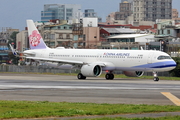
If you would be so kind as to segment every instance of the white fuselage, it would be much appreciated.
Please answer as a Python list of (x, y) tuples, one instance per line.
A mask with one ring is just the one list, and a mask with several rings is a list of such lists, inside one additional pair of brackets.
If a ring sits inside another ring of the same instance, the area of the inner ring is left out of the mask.
[[(30, 57), (31, 59), (35, 58), (34, 59), (46, 61), (57, 61), (55, 60), (66, 61), (70, 64), (92, 64), (92, 63), (101, 65), (103, 70), (109, 70), (113, 71), (117, 70), (126, 71), (168, 71), (173, 69), (177, 66), (173, 59), (170, 58), (169, 55), (163, 52), (158, 51), (146, 50), (114, 50), (110, 49), (106, 50), (94, 49), (36, 49), (34, 50), (30, 50), (24, 51), (24, 55), (25, 53), (27, 58)], [(169, 59), (159, 59), (158, 60), (159, 56), (165, 56)], [(33, 54), (28, 54), (31, 53)], [(67, 62), (62, 62), (65, 63)]]

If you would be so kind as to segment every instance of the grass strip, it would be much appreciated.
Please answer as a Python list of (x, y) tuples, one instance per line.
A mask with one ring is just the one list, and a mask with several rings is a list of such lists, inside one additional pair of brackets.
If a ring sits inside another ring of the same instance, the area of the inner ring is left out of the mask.
[(78, 103), (58, 102), (51, 102), (45, 101), (39, 102), (41, 101), (36, 102), (28, 101), (0, 101), (0, 119), (20, 118), (33, 118), (52, 117), (58, 117), (73, 116), (77, 116), (96, 115), (112, 115), (119, 114), (138, 113), (146, 113), (165, 112), (175, 112), (180, 111), (180, 107), (176, 106), (172, 106), (168, 105), (164, 106), (154, 105), (137, 105), (117, 104), (105, 104), (85, 103)]

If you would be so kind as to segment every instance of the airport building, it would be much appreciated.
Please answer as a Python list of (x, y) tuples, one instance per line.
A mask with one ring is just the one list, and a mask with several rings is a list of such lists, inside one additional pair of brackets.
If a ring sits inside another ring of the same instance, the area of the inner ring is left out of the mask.
[(129, 16), (133, 13), (133, 9), (132, 8), (133, 4), (134, 3), (130, 2), (124, 0), (121, 4), (120, 2), (119, 8), (119, 12), (115, 12), (115, 20), (126, 20), (128, 16)]
[(135, 22), (146, 21), (151, 21), (155, 22), (157, 18), (158, 19), (171, 19), (172, 17), (172, 0), (160, 0), (156, 1), (152, 0), (134, 0), (133, 7), (134, 5), (134, 10), (133, 12), (134, 16), (134, 20)]
[(93, 10), (95, 9), (85, 9), (84, 13), (84, 17), (87, 18), (98, 18), (98, 22), (102, 22), (102, 18), (97, 16), (97, 13)]
[(131, 24), (135, 26), (144, 25), (149, 25), (153, 26), (155, 23), (157, 19), (172, 19), (172, 0), (121, 0), (121, 2), (119, 5), (119, 11), (117, 12), (113, 15), (112, 14), (108, 15), (107, 23), (114, 24)]
[(41, 21), (44, 22), (49, 22), (47, 21), (57, 19), (64, 20), (68, 20), (77, 19), (81, 19), (76, 17), (80, 17), (79, 15), (81, 12), (81, 5), (75, 4), (46, 4), (44, 5), (44, 9), (45, 10), (41, 11)]
[(176, 22), (180, 22), (179, 13), (177, 9), (172, 9), (172, 19), (176, 21)]
[(85, 9), (84, 16), (85, 17), (97, 17), (97, 13), (93, 10), (95, 9)]
[(175, 19), (179, 17), (179, 13), (177, 9), (172, 9), (172, 19)]

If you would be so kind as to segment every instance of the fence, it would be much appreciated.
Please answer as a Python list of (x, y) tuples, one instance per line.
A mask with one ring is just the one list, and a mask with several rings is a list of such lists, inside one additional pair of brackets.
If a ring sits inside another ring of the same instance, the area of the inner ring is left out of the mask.
[(24, 72), (39, 73), (76, 73), (79, 71), (75, 69), (67, 69), (65, 70), (56, 68), (52, 68), (44, 66), (25, 66), (9, 65), (0, 65), (0, 72)]

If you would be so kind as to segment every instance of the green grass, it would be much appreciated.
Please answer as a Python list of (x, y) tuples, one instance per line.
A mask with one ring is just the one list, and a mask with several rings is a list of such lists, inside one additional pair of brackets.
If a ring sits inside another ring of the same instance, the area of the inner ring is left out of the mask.
[(20, 101), (0, 101), (0, 119), (20, 118), (36, 118), (51, 117), (55, 117), (74, 116), (78, 116), (97, 115), (111, 115), (118, 114), (137, 113), (145, 113), (164, 112), (169, 112), (180, 111), (180, 107), (176, 106), (172, 106), (146, 105), (137, 105), (117, 104), (105, 104), (85, 103), (75, 103), (59, 102), (61, 103), (54, 102), (50, 102), (46, 101), (42, 102)]

